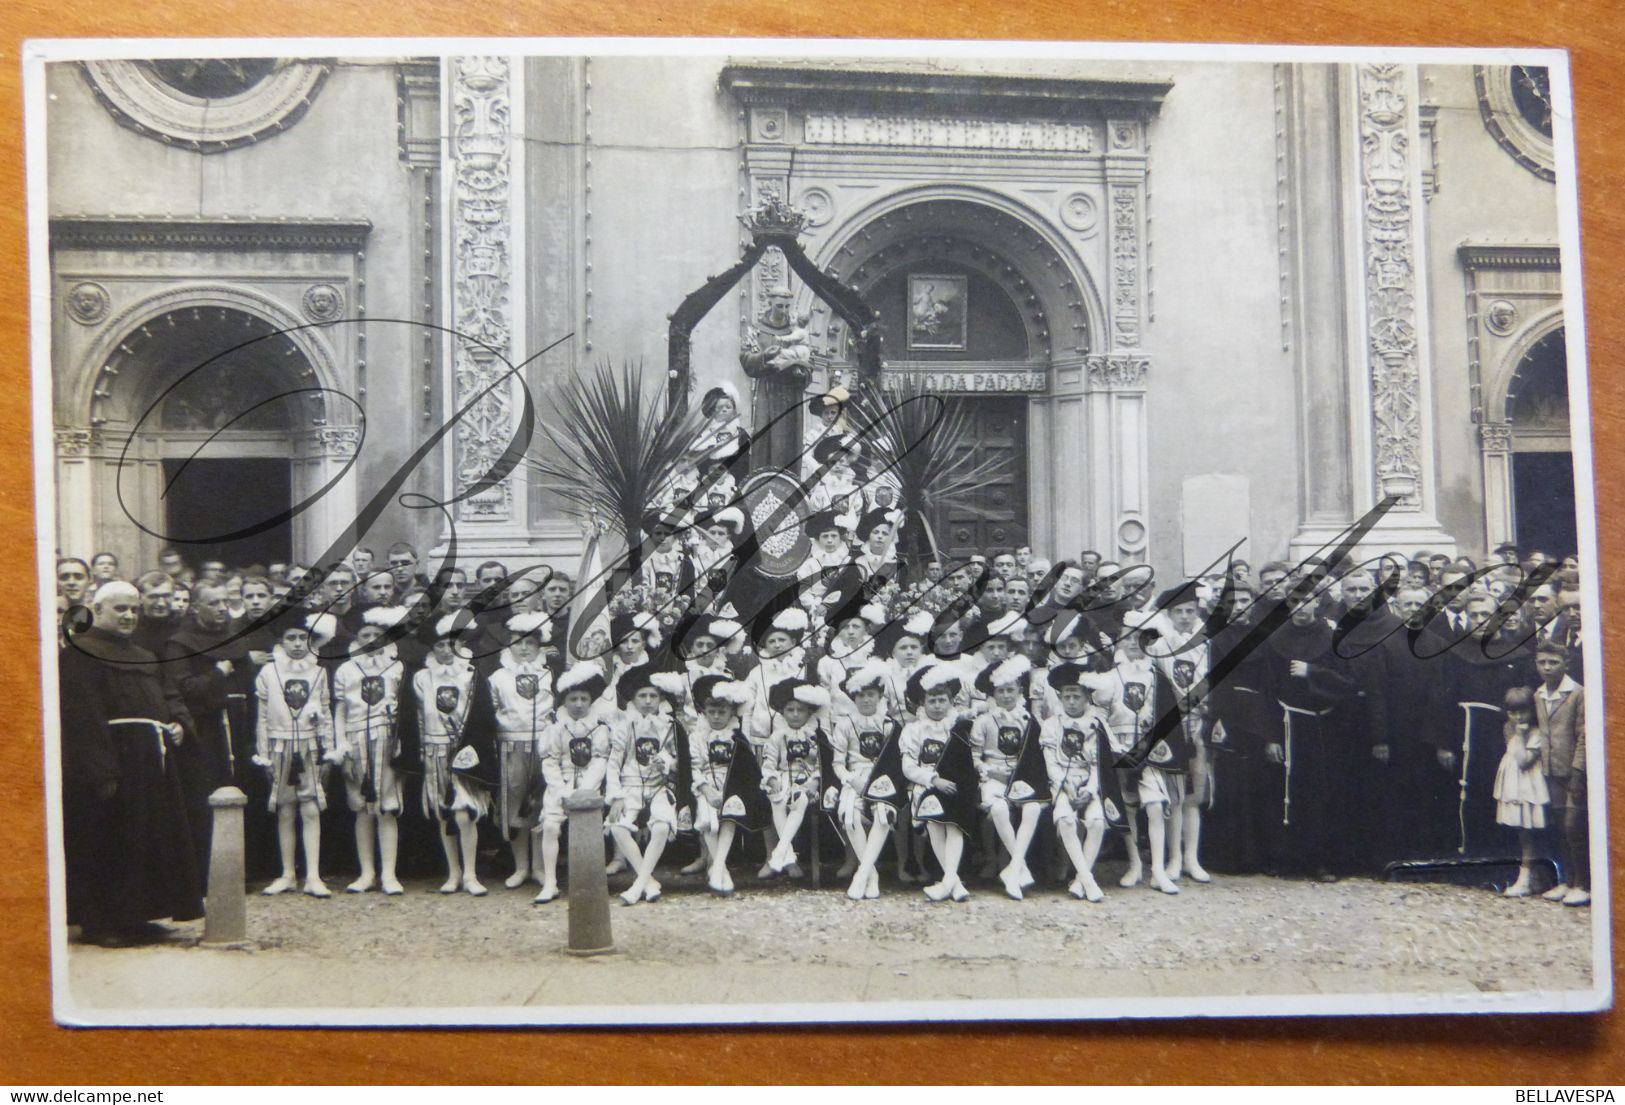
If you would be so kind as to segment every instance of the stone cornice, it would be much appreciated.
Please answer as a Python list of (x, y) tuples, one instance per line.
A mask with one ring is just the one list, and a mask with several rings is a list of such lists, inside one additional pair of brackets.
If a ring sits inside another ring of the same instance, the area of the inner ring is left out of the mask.
[(1145, 118), (1156, 114), (1174, 82), (1168, 80), (1068, 78), (833, 69), (792, 66), (736, 64), (723, 67), (718, 84), (746, 105), (785, 105), (874, 110), (888, 108), (945, 113), (1099, 117), (1103, 115)]
[(1560, 267), (1560, 251), (1556, 245), (1504, 243), (1498, 244), (1464, 243), (1458, 247), (1458, 255), (1465, 268), (1470, 271), (1478, 269), (1513, 269), (1558, 271)]
[(301, 220), (183, 219), (140, 217), (102, 218), (74, 216), (50, 219), (50, 244), (55, 249), (130, 249), (351, 252), (363, 249), (372, 227), (368, 220), (314, 218)]

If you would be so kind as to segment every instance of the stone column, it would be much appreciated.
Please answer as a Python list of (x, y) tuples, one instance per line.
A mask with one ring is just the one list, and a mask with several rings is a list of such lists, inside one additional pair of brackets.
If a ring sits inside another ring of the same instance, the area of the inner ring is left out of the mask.
[[(1388, 495), (1399, 501), (1360, 547), (1364, 556), (1391, 549), (1440, 551), (1454, 556), (1456, 544), (1437, 521), (1428, 302), (1427, 295), (1418, 73), (1415, 66), (1374, 62), (1337, 67), (1337, 108), (1325, 128), (1306, 126), (1300, 145), (1306, 187), (1334, 163), (1340, 180), (1344, 344), (1347, 387), (1343, 424), (1347, 426), (1349, 489), (1347, 518), (1342, 518), (1336, 490), (1320, 475), (1307, 476), (1303, 526), (1292, 542), (1291, 555), (1306, 556)], [(1338, 422), (1318, 400), (1315, 344), (1306, 344), (1301, 360), (1307, 384), (1302, 467), (1310, 473), (1325, 450), (1318, 435)], [(1304, 68), (1305, 95), (1319, 98), (1319, 74)], [(1298, 227), (1300, 247), (1325, 229), (1323, 225)], [(1335, 133), (1338, 157), (1333, 161), (1316, 149)], [(1311, 295), (1297, 304), (1303, 318), (1311, 318)], [(1315, 208), (1299, 199), (1299, 210), (1312, 213)]]
[[(1086, 362), (1085, 404), (1088, 422), (1089, 462), (1094, 491), (1091, 509), (1090, 542), (1105, 558), (1125, 564), (1144, 563), (1149, 542), (1149, 443), (1146, 404), (1146, 383), (1150, 361), (1140, 354), (1091, 355)], [(1057, 550), (1060, 555), (1075, 555), (1070, 545)]]
[(1485, 513), (1485, 550), (1492, 550), (1499, 544), (1515, 540), (1514, 519), (1512, 513), (1512, 482), (1511, 461), (1512, 429), (1510, 424), (1503, 422), (1487, 423), (1479, 425), (1484, 487), (1483, 502)]
[[(504, 381), (479, 399), (446, 438), (447, 492), (460, 494), (483, 479), (496, 466), (512, 442), (522, 404), (523, 380), (510, 369), (528, 356), (524, 321), (526, 314), (524, 61), (508, 56), (451, 56), (442, 60), (442, 117), (449, 123), (440, 173), (444, 230), (442, 257), (442, 313), (452, 333), (446, 336), (445, 418), (450, 419), (498, 381)], [(458, 503), (455, 510), (460, 561), (533, 555), (528, 529), (528, 480), (522, 464), (503, 480)]]
[(568, 894), (569, 933), (567, 953), (579, 956), (607, 954), (615, 951), (611, 927), (604, 853), (603, 798), (597, 791), (575, 791), (565, 801), (569, 822), (569, 867)]
[(215, 790), (208, 799), (213, 814), (210, 859), (203, 940), (205, 944), (240, 944), (246, 939), (246, 913), (243, 814), (247, 799), (241, 790), (232, 785)]

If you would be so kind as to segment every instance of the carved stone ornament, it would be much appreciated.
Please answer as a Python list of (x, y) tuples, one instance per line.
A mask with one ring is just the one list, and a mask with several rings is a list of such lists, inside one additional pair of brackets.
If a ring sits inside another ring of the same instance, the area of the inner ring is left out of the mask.
[(1070, 229), (1081, 234), (1094, 230), (1098, 221), (1098, 210), (1095, 202), (1087, 193), (1075, 192), (1065, 197), (1061, 202), (1059, 208), (1059, 220)]
[(1474, 66), (1475, 84), (1481, 116), (1486, 129), (1512, 158), (1544, 181), (1555, 181), (1555, 153), (1551, 130), (1550, 82), (1545, 69), (1536, 66)]
[(1484, 313), (1485, 326), (1493, 333), (1503, 337), (1512, 333), (1519, 321), (1519, 313), (1515, 304), (1505, 299), (1498, 299), (1489, 304)]
[(1484, 423), (1479, 426), (1482, 450), (1486, 452), (1509, 452), (1511, 448), (1512, 434), (1512, 426), (1507, 423)]
[(341, 457), (354, 456), (360, 448), (361, 440), (361, 430), (359, 426), (347, 425), (345, 426), (328, 426), (317, 429), (313, 435), (313, 443), (318, 451), (327, 455)]
[(83, 73), (98, 99), (121, 124), (152, 139), (204, 153), (214, 153), (265, 140), (295, 124), (309, 107), (332, 68), (327, 61), (278, 59), (266, 74), (233, 94), (208, 98), (185, 89), (151, 62), (123, 60), (88, 61), (81, 63)]
[(1149, 368), (1149, 359), (1144, 357), (1095, 354), (1088, 357), (1086, 361), (1087, 380), (1090, 390), (1123, 390), (1144, 389)]
[(302, 311), (311, 322), (328, 322), (340, 318), (344, 309), (344, 295), (336, 286), (326, 283), (311, 285), (304, 293), (301, 302)]
[[(510, 388), (490, 386), (508, 371), (512, 336), (511, 308), (512, 261), (508, 245), (512, 222), (510, 187), (511, 108), (509, 62), (504, 57), (462, 56), (450, 59), (452, 142), (455, 171), (452, 183), (453, 315), (453, 405), (459, 411), (481, 392), (488, 392), (459, 422), (454, 433), (455, 477), (459, 493), (479, 481), (496, 466), (510, 444), (514, 426)], [(513, 510), (511, 483), (506, 480), (459, 504), (463, 516), (492, 521), (508, 520)]]
[(1402, 508), (1420, 508), (1421, 461), (1420, 374), (1417, 341), (1415, 245), (1410, 134), (1415, 112), (1406, 88), (1407, 68), (1398, 64), (1377, 63), (1358, 66), (1364, 249), (1367, 298), (1368, 368), (1370, 373), (1375, 473), (1380, 494), (1400, 495)]
[(54, 431), (56, 452), (59, 457), (82, 457), (101, 448), (101, 435), (99, 430), (88, 428), (58, 428)]
[(1115, 341), (1118, 346), (1134, 347), (1140, 344), (1140, 279), (1139, 275), (1140, 253), (1138, 200), (1134, 186), (1113, 186), (1111, 191), (1112, 323)]
[(111, 305), (110, 297), (105, 287), (97, 283), (86, 281), (75, 284), (65, 294), (65, 305), (70, 317), (82, 325), (93, 325), (101, 322), (108, 316)]
[(816, 228), (826, 225), (833, 219), (835, 212), (835, 202), (826, 190), (816, 187), (811, 187), (802, 192), (797, 205), (807, 218), (807, 226)]

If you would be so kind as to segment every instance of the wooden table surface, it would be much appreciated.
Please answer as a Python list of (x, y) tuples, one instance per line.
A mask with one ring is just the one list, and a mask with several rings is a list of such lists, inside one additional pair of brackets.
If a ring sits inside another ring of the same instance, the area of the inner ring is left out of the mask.
[[(867, 0), (711, 0), (663, 7), (630, 0), (513, 0), (490, 4), (450, 4), (425, 0), (280, 0), (276, 3), (12, 0), (0, 7), (0, 129), (6, 148), (0, 167), (0, 263), (14, 275), (12, 299), (0, 305), (0, 364), (10, 385), (0, 389), (0, 503), (0, 543), (11, 550), (15, 616), (0, 624), (0, 828), (7, 849), (0, 880), (0, 1083), (64, 1086), (256, 1082), (521, 1082), (826, 1081), (1255, 1082), (1480, 1082), (1534, 1085), (1617, 1082), (1625, 1077), (1625, 1016), (1231, 1020), (991, 1027), (547, 1032), (521, 1044), (508, 1031), (475, 1037), (423, 1031), (66, 1030), (50, 1020), (35, 593), (31, 557), (35, 538), (30, 426), (20, 49), (29, 37), (212, 35), (818, 35), (862, 33), (871, 37), (1124, 40), (1396, 45), (1559, 46), (1572, 50), (1602, 564), (1625, 563), (1624, 491), (1613, 483), (1625, 470), (1625, 385), (1616, 344), (1625, 306), (1625, 209), (1617, 183), (1625, 174), (1625, 8), (1608, 1), (1516, 0), (1469, 4), (1424, 0), (1322, 0), (1275, 6), (1179, 0), (1132, 4), (1117, 0), (995, 0), (877, 5)], [(1611, 717), (1625, 696), (1625, 638), (1611, 625), (1605, 631)], [(1625, 619), (1625, 576), (1603, 574), (1604, 621)], [(1609, 787), (1613, 833), (1621, 832), (1625, 793), (1617, 763)]]

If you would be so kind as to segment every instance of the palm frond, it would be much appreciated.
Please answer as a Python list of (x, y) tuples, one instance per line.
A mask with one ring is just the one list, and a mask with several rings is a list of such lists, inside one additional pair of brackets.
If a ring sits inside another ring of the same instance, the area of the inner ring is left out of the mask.
[[(976, 457), (971, 418), (968, 407), (929, 390), (915, 377), (900, 377), (883, 388), (862, 387), (854, 395), (853, 430), (865, 439), (865, 447), (875, 459), (870, 478), (884, 472), (897, 479), (904, 508), (917, 511), (953, 499), (962, 500), (975, 490), (1008, 474), (1009, 457)], [(961, 502), (961, 506), (975, 513), (974, 505)]]
[(602, 361), (593, 372), (568, 377), (549, 394), (551, 411), (540, 419), (544, 435), (553, 447), (552, 454), (528, 456), (525, 462), (551, 485), (549, 489), (563, 499), (569, 512), (581, 518), (601, 520), (624, 537), (629, 546), (636, 547), (644, 513), (674, 475), (699, 423), (696, 413), (670, 409), (663, 388), (648, 384), (642, 364), (623, 363), (618, 370)]

